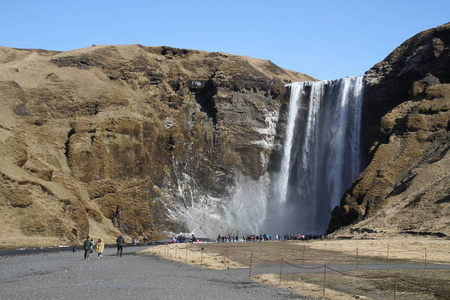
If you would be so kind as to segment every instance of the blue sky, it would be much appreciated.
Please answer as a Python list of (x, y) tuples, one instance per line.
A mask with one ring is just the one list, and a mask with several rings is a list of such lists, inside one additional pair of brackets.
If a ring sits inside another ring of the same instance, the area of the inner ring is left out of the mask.
[(96, 0), (59, 1), (37, 0), (2, 0), (0, 17), (0, 46), (20, 48), (37, 48), (63, 51), (105, 44), (140, 44), (150, 46), (168, 46), (209, 51), (216, 51), (267, 59), (284, 68), (305, 73), (319, 79), (333, 79), (354, 75), (361, 75), (375, 64), (383, 59), (400, 44), (417, 33), (450, 21), (450, 0), (340, 0), (255, 1), (173, 0), (169, 1), (135, 0), (110, 1)]

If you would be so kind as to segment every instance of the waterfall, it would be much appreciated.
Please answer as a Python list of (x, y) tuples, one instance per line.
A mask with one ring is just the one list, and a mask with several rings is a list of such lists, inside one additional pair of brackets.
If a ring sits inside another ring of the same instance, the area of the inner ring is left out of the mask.
[(345, 190), (349, 188), (360, 172), (361, 153), (360, 148), (360, 132), (363, 80), (363, 76), (355, 76), (335, 80), (293, 83), (288, 86), (291, 92), (287, 124), (279, 173), (272, 179), (271, 194), (266, 221), (262, 228), (263, 232), (275, 234), (295, 233), (310, 234), (323, 234), (326, 230), (332, 209), (338, 204)]

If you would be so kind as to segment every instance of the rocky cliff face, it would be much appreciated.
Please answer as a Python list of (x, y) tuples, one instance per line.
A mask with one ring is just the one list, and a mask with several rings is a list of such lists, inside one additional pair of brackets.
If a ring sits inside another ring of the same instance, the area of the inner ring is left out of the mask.
[(438, 236), (450, 236), (450, 227), (448, 222), (450, 215), (450, 110), (450, 23), (418, 34), (401, 45), (383, 61), (377, 64), (366, 73), (366, 83), (363, 116), (364, 141), (368, 158), (367, 167), (343, 197), (339, 208), (334, 209), (328, 232), (332, 232), (343, 226), (352, 225), (341, 230), (337, 234), (382, 233), (407, 233)]
[(42, 246), (78, 242), (86, 235), (103, 236), (109, 243), (120, 232), (133, 236), (154, 238), (167, 232), (176, 232), (196, 228), (198, 234), (228, 226), (216, 218), (228, 214), (230, 195), (238, 177), (247, 180), (257, 180), (266, 172), (274, 144), (278, 120), (286, 83), (313, 79), (306, 75), (281, 69), (269, 61), (225, 54), (163, 47), (150, 48), (139, 45), (125, 46), (101, 46), (65, 52), (0, 48), (0, 185), (0, 211), (3, 222), (0, 232), (0, 246), (17, 244)]

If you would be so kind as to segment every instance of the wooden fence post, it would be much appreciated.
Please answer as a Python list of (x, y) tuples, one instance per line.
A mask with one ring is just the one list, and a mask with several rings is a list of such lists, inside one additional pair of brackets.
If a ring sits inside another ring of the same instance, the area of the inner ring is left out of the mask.
[(201, 251), (201, 266), (203, 263), (203, 253), (204, 249), (202, 246)]
[(186, 246), (185, 260), (186, 264), (187, 262), (188, 250), (188, 246)]
[(427, 270), (427, 248), (425, 248), (424, 256), (425, 264), (425, 270)]
[(389, 243), (387, 246), (387, 260), (389, 260)]
[(395, 276), (394, 287), (394, 300), (398, 299), (396, 298), (397, 286), (397, 276)]
[(227, 250), (227, 255), (228, 269), (230, 269), (230, 264), (229, 253), (227, 249), (226, 252)]
[(327, 265), (325, 262), (324, 269), (324, 276), (323, 291), (323, 298), (325, 298), (326, 282), (326, 273)]
[(251, 253), (250, 261), (249, 268), (249, 277), (251, 277), (251, 272), (252, 264), (252, 260), (253, 254)]
[(356, 262), (357, 270), (359, 270), (359, 250), (357, 247), (356, 252)]
[(302, 266), (304, 263), (305, 249), (305, 244), (303, 248), (302, 261)]
[(280, 267), (280, 271), (279, 284), (281, 284), (282, 276), (283, 261), (283, 257), (281, 260)]

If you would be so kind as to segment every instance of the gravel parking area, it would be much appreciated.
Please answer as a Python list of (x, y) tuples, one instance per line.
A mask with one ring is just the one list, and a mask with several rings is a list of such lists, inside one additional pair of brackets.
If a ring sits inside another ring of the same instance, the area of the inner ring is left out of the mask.
[(228, 299), (309, 299), (297, 295), (288, 290), (263, 285), (249, 280), (247, 271), (224, 270), (224, 271), (209, 270), (167, 261), (157, 257), (137, 254), (135, 253), (148, 247), (127, 247), (122, 258), (117, 258), (115, 248), (107, 248), (102, 259), (97, 259), (97, 253), (92, 253), (89, 260), (83, 260), (84, 251), (74, 252), (65, 251), (61, 252), (26, 255), (6, 256), (0, 257), (0, 299), (70, 299), (79, 298), (88, 299)]

